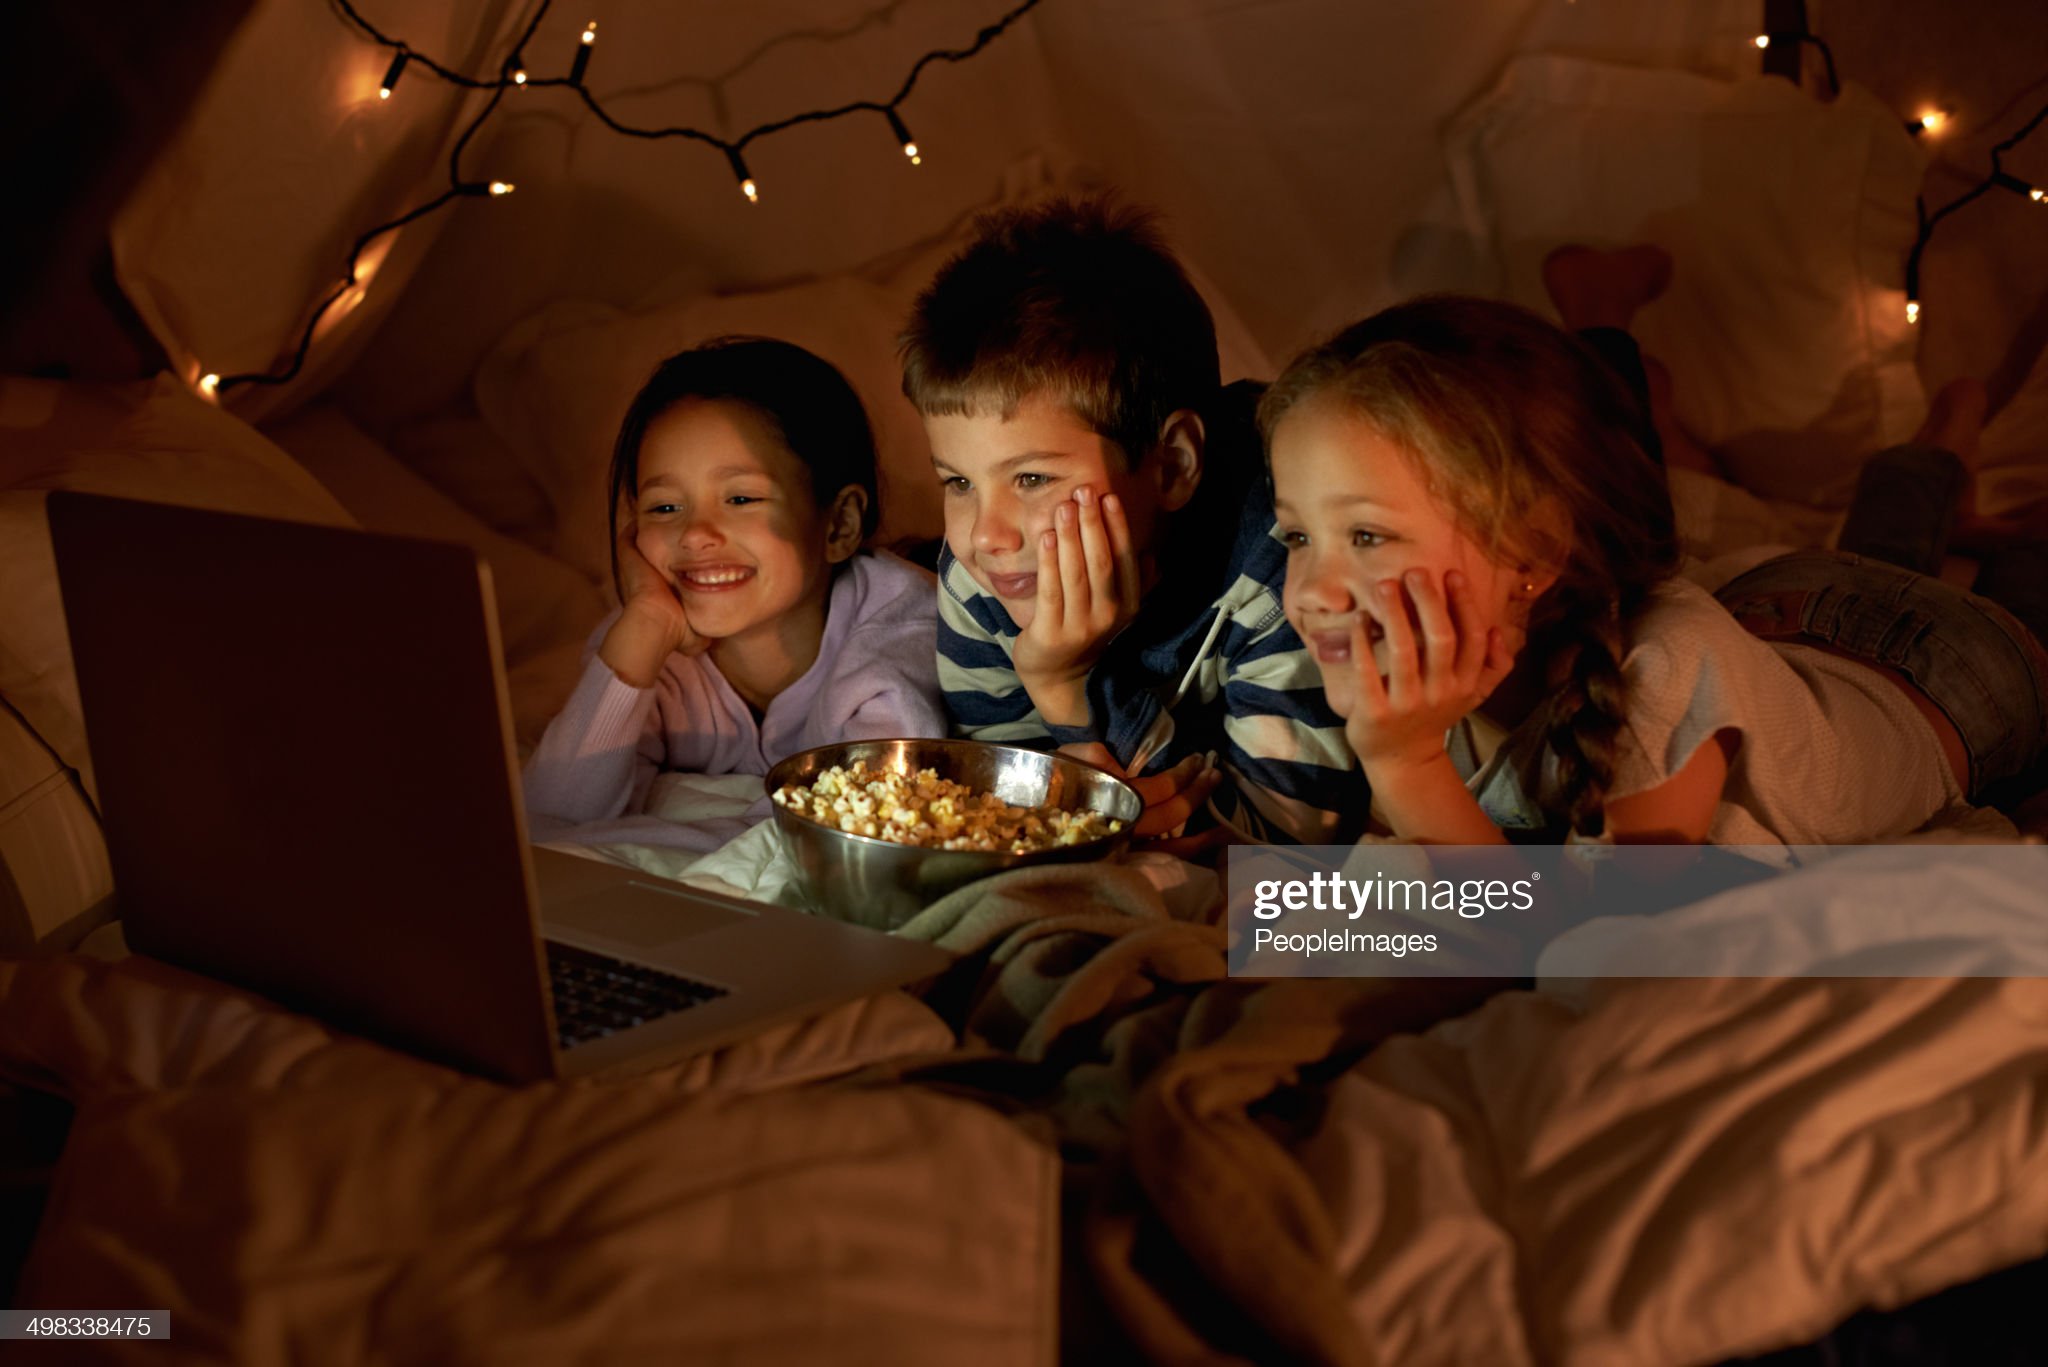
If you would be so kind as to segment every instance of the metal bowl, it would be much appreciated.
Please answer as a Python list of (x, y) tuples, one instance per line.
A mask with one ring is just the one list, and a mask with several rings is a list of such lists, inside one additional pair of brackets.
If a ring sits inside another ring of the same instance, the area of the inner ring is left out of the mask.
[(871, 771), (912, 774), (923, 768), (1014, 805), (1096, 811), (1124, 823), (1121, 831), (1092, 841), (1026, 854), (944, 850), (909, 846), (841, 831), (773, 803), (775, 824), (797, 868), (804, 893), (814, 909), (842, 920), (885, 930), (895, 928), (936, 899), (971, 882), (1009, 869), (1117, 858), (1127, 849), (1143, 803), (1130, 785), (1102, 769), (1065, 756), (967, 740), (904, 739), (845, 742), (801, 752), (776, 765), (764, 779), (769, 795), (786, 785), (808, 784), (825, 769), (863, 761)]

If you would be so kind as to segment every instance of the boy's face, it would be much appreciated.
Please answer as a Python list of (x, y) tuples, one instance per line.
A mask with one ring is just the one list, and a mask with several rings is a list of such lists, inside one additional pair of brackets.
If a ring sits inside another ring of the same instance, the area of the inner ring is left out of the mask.
[(1006, 419), (994, 413), (924, 417), (935, 469), (943, 487), (946, 540), (951, 551), (978, 585), (997, 596), (1020, 629), (1028, 627), (1034, 615), (1040, 536), (1054, 526), (1055, 511), (1084, 486), (1119, 496), (1125, 509), (1135, 550), (1149, 586), (1150, 553), (1160, 510), (1160, 494), (1154, 481), (1129, 468), (1121, 451), (1054, 398), (1032, 394)]

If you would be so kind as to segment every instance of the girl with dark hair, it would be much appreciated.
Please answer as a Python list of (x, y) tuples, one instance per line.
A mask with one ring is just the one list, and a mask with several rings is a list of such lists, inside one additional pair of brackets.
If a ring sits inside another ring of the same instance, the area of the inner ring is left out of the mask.
[(621, 605), (596, 631), (583, 677), (527, 764), (524, 789), (531, 812), (580, 825), (639, 810), (657, 771), (762, 774), (791, 753), (841, 740), (945, 735), (936, 674), (936, 592), (932, 576), (889, 553), (860, 550), (877, 521), (877, 453), (860, 399), (832, 365), (798, 346), (770, 339), (724, 337), (663, 361), (630, 405), (615, 445), (610, 475), (614, 583)]
[(1899, 837), (2037, 767), (2048, 742), (2048, 653), (2017, 619), (1983, 598), (1889, 564), (1834, 552), (1807, 552), (1758, 567), (1714, 596), (1685, 578), (1663, 468), (1650, 452), (1644, 405), (1595, 346), (1514, 305), (1437, 296), (1387, 309), (1296, 359), (1260, 405), (1288, 561), (1283, 603), (1315, 658), (1386, 823), (1397, 838), (1464, 844), (1549, 838), (1767, 845), (1857, 843)]

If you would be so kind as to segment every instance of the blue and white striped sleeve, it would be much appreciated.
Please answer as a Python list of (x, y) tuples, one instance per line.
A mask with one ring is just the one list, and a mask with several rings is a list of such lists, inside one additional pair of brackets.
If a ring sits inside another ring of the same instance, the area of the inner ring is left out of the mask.
[(939, 617), (937, 640), (937, 675), (953, 735), (983, 741), (1047, 749), (1053, 740), (1016, 672), (996, 623), (995, 607), (948, 554), (940, 562)]
[(1224, 813), (1238, 828), (1262, 839), (1310, 844), (1348, 843), (1366, 828), (1371, 790), (1346, 740), (1343, 722), (1328, 708), (1315, 662), (1290, 625), (1276, 614), (1276, 620), (1229, 651), (1224, 679), (1226, 762), (1237, 776), (1237, 811)]

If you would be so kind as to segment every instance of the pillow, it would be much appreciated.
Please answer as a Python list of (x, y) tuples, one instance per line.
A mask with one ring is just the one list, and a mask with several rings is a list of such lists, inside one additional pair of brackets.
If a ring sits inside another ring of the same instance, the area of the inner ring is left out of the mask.
[(2013, 397), (1991, 417), (1984, 430), (1977, 463), (1976, 497), (1977, 511), (1988, 516), (2009, 516), (2048, 502), (2048, 349), (2042, 351)]
[(1857, 86), (1824, 106), (1780, 78), (1726, 81), (1536, 55), (1518, 59), (1490, 95), (1455, 120), (1446, 138), (1450, 173), (1465, 225), (1508, 298), (1548, 311), (1539, 268), (1549, 250), (1568, 241), (1610, 246), (1650, 240), (1670, 250), (1678, 267), (1670, 292), (1641, 313), (1636, 334), (1673, 373), (1678, 418), (1721, 456), (1741, 484), (1760, 496), (1845, 507), (1867, 456), (1910, 435), (1924, 412), (1902, 292), (1903, 264), (1915, 232), (1914, 202), (1924, 168), (1921, 154), (1894, 111)]
[(553, 518), (548, 496), (482, 417), (470, 413), (438, 416), (399, 426), (387, 435), (388, 450), (409, 469), (425, 478), (434, 488), (489, 528), (546, 552), (551, 543)]
[(0, 695), (92, 792), (91, 769), (43, 502), (51, 489), (68, 489), (335, 525), (352, 525), (346, 511), (307, 473), (247, 424), (192, 395), (167, 375), (152, 382), (114, 387), (10, 378), (0, 379), (0, 436), (10, 455), (0, 479)]
[(363, 526), (377, 531), (464, 544), (476, 550), (490, 567), (510, 690), (515, 731), (522, 745), (534, 744), (566, 700), (582, 670), (582, 646), (606, 609), (602, 595), (575, 571), (482, 524), (396, 460), (334, 407), (319, 405), (265, 431), (325, 485)]
[(76, 778), (47, 746), (23, 725), (13, 709), (0, 706), (0, 953), (20, 953), (42, 941), (70, 949), (97, 918), (85, 915), (102, 907), (113, 891), (111, 870), (95, 812), (86, 802)]

